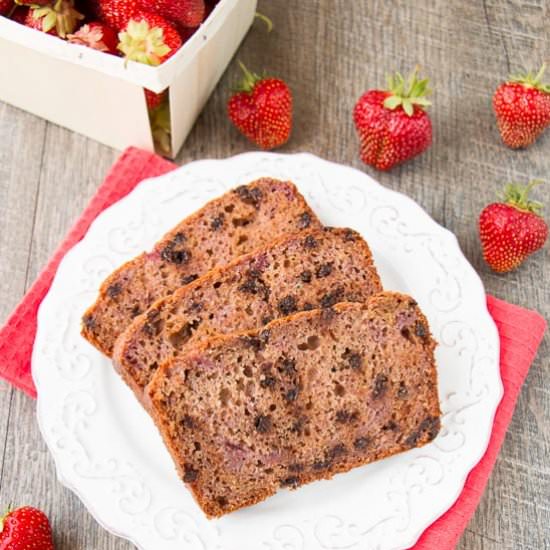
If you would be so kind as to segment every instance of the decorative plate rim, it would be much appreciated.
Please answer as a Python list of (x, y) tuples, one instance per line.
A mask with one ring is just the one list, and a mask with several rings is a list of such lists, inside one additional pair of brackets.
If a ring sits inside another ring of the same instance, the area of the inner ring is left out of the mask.
[[(264, 157), (275, 159), (297, 158), (301, 157), (315, 163), (320, 161), (336, 167), (356, 172), (366, 179), (384, 194), (396, 196), (410, 208), (413, 209), (429, 223), (435, 232), (446, 235), (452, 241), (462, 265), (467, 271), (473, 283), (475, 281), (475, 297), (470, 296), (471, 302), (476, 301), (479, 308), (479, 314), (484, 316), (496, 349), (498, 387), (495, 395), (489, 422), (490, 429), (486, 432), (483, 442), (479, 447), (477, 453), (471, 453), (459, 482), (455, 484), (456, 489), (441, 508), (434, 513), (424, 526), (414, 531), (403, 548), (409, 548), (415, 545), (423, 532), (452, 507), (462, 492), (467, 478), (486, 452), (491, 438), (495, 415), (504, 392), (498, 360), (500, 356), (500, 341), (495, 323), (487, 308), (485, 288), (480, 277), (463, 253), (455, 234), (435, 221), (422, 206), (408, 196), (392, 189), (386, 188), (368, 174), (351, 166), (329, 161), (309, 153), (282, 154), (257, 152), (250, 152), (220, 159), (211, 158), (198, 160), (178, 168), (178, 170), (214, 163), (220, 164), (226, 162)], [(34, 345), (31, 362), (33, 379), (37, 390), (37, 420), (40, 431), (55, 464), (58, 481), (75, 494), (98, 523), (109, 532), (130, 542), (141, 550), (146, 550), (131, 534), (119, 530), (116, 526), (112, 525), (79, 488), (63, 474), (63, 457), (58, 455), (44, 425), (45, 415), (43, 409), (45, 401), (41, 393), (42, 383), (38, 365), (40, 358), (40, 350)], [(37, 331), (34, 343), (39, 341), (44, 331), (44, 321), (51, 298), (51, 290), (55, 285), (59, 273), (81, 249), (86, 247), (86, 241), (89, 233), (105, 223), (116, 209), (131, 196), (136, 189), (151, 185), (156, 181), (170, 176), (171, 172), (164, 175), (145, 179), (127, 195), (104, 210), (93, 220), (83, 238), (70, 249), (61, 260), (49, 290), (39, 307), (37, 317)]]

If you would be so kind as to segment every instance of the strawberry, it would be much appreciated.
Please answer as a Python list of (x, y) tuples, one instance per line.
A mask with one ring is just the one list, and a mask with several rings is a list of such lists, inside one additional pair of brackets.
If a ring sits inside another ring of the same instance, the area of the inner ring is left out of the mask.
[(14, 4), (13, 0), (0, 0), (0, 16), (3, 15), (7, 15), (10, 13), (14, 6)]
[(530, 72), (526, 74), (511, 76), (509, 81), (500, 85), (493, 96), (493, 107), (496, 115), (497, 123), (503, 142), (510, 148), (521, 148), (526, 147), (533, 143), (550, 124), (550, 84), (545, 84), (541, 82), (546, 66), (544, 64), (536, 75)]
[(360, 139), (360, 156), (363, 162), (380, 170), (388, 170), (395, 166), (420, 154), (430, 146), (432, 141), (432, 127), (430, 119), (424, 108), (430, 104), (425, 97), (430, 93), (427, 79), (418, 80), (416, 69), (407, 81), (398, 73), (393, 77), (388, 77), (388, 90), (372, 89), (363, 94), (356, 104), (353, 113), (354, 122)]
[(31, 7), (25, 19), (25, 25), (52, 35), (64, 38), (75, 30), (78, 21), (85, 17), (75, 9), (73, 0), (56, 0), (54, 4), (40, 7)]
[(25, 23), (26, 18), (29, 12), (30, 8), (25, 6), (17, 6), (11, 15), (11, 19), (16, 22), (24, 25)]
[(143, 10), (148, 12), (157, 14), (183, 26), (188, 27), (196, 27), (201, 24), (205, 17), (205, 4), (204, 0), (137, 0), (138, 6)]
[(533, 181), (527, 185), (509, 184), (505, 187), (504, 201), (491, 204), (484, 208), (479, 217), (479, 231), (485, 260), (494, 271), (501, 272), (507, 272), (516, 268), (525, 260), (527, 256), (540, 249), (544, 244), (548, 235), (548, 226), (539, 214), (543, 204), (528, 199), (529, 191), (541, 181)]
[(151, 111), (159, 107), (167, 98), (168, 94), (166, 90), (160, 93), (156, 93), (151, 91), (147, 89), (144, 89), (147, 106)]
[(156, 152), (165, 156), (170, 156), (172, 151), (171, 146), (171, 132), (170, 111), (168, 103), (164, 102), (156, 109), (150, 113), (150, 117), (151, 129)]
[(126, 27), (127, 23), (134, 15), (140, 11), (138, 6), (136, 0), (98, 0), (98, 5), (99, 19), (106, 23), (115, 30), (119, 31)]
[(249, 71), (243, 64), (239, 62), (244, 74), (243, 80), (238, 89), (239, 91), (230, 98), (227, 105), (228, 115), (233, 124), (249, 139), (263, 149), (268, 150), (282, 145), (288, 141), (292, 126), (292, 95), (290, 89), (284, 81), (276, 78), (261, 77)]
[(140, 12), (133, 15), (119, 35), (119, 43), (118, 48), (124, 55), (126, 59), (155, 66), (161, 64), (174, 54), (181, 46), (183, 42), (178, 32), (167, 20), (160, 16), (146, 12)]
[(0, 520), (0, 548), (7, 550), (54, 550), (51, 526), (47, 517), (40, 511), (31, 507), (23, 507), (13, 511), (9, 510)]
[(67, 35), (67, 40), (72, 43), (87, 46), (94, 49), (116, 55), (118, 53), (117, 49), (118, 41), (117, 33), (112, 28), (101, 22), (94, 21), (81, 26), (74, 34)]

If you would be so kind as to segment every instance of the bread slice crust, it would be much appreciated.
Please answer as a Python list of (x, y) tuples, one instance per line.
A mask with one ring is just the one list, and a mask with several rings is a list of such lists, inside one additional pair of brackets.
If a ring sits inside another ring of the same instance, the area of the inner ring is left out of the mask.
[(198, 211), (186, 218), (159, 240), (150, 252), (142, 253), (116, 270), (102, 283), (97, 300), (82, 316), (81, 334), (94, 346), (107, 356), (111, 356), (116, 339), (136, 316), (146, 311), (154, 301), (193, 281), (210, 270), (265, 245), (278, 236), (322, 227), (320, 222), (294, 184), (269, 178), (263, 178), (246, 185), (240, 186), (211, 201)]
[(403, 294), (385, 292), (372, 297), (365, 303), (342, 303), (327, 309), (302, 312), (272, 322), (262, 329), (240, 334), (214, 337), (162, 366), (147, 389), (150, 410), (180, 475), (207, 516), (217, 517), (263, 500), (283, 487), (293, 489), (317, 479), (329, 479), (336, 474), (426, 444), (434, 439), (440, 430), (440, 417), (434, 349), (436, 345), (426, 319), (413, 299)]
[(297, 311), (312, 309), (342, 301), (363, 301), (383, 289), (367, 244), (358, 233), (349, 229), (325, 228), (278, 239), (266, 248), (239, 258), (227, 265), (213, 270), (203, 277), (155, 303), (146, 313), (136, 318), (116, 342), (113, 354), (113, 365), (141, 401), (143, 392), (159, 365), (176, 355), (183, 354), (188, 347), (213, 335), (250, 330), (264, 325), (275, 318), (286, 316)]

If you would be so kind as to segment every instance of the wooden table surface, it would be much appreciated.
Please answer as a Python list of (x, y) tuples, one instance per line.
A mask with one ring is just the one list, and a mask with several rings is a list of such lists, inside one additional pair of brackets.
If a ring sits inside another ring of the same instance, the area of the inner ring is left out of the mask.
[[(263, 26), (257, 21), (237, 54), (250, 68), (287, 78), (295, 96), (295, 124), (292, 139), (282, 152), (309, 151), (331, 160), (362, 168), (385, 185), (415, 198), (439, 223), (456, 233), (463, 250), (484, 281), (488, 292), (550, 316), (550, 257), (548, 245), (514, 273), (502, 276), (492, 273), (482, 260), (476, 229), (477, 214), (504, 182), (539, 177), (550, 181), (550, 131), (527, 151), (510, 151), (501, 144), (491, 108), (490, 96), (500, 80), (513, 70), (550, 61), (550, 3), (544, 0), (517, 1), (476, 0), (450, 2), (446, 0), (399, 1), (381, 0), (260, 0), (260, 10), (272, 18), (276, 29), (267, 37)], [(0, 102), (0, 324), (20, 300), (60, 240), (94, 192), (118, 152)], [(458, 545), (460, 549), (550, 549), (550, 347), (546, 337), (521, 393), (506, 440), (480, 506)], [(55, 525), (56, 550), (127, 550), (133, 546), (103, 531), (73, 494), (57, 482), (54, 466), (37, 428), (34, 401), (0, 381), (0, 506), (30, 504), (45, 509)], [(361, 165), (357, 152), (357, 140), (350, 116), (354, 103), (363, 90), (383, 84), (386, 70), (409, 71), (417, 62), (432, 79), (435, 90), (431, 112), (434, 128), (434, 144), (424, 156), (386, 174)], [(239, 72), (234, 60), (204, 109), (177, 160), (179, 164), (206, 157), (225, 157), (250, 150), (252, 146), (236, 133), (224, 116), (228, 91)], [(540, 190), (539, 196), (548, 197), (548, 190)]]

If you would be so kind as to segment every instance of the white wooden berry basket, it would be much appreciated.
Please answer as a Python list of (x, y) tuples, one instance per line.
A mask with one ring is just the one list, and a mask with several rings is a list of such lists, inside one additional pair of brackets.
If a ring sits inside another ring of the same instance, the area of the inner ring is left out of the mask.
[(143, 87), (158, 93), (169, 88), (172, 149), (174, 156), (182, 145), (199, 113), (253, 21), (257, 0), (221, 0), (200, 28), (173, 57), (157, 68), (129, 61), (126, 66), (123, 59), (86, 47), (68, 43), (55, 37), (37, 31), (0, 16), (0, 100), (11, 104), (110, 146), (120, 149), (133, 145), (152, 151), (154, 148)]

